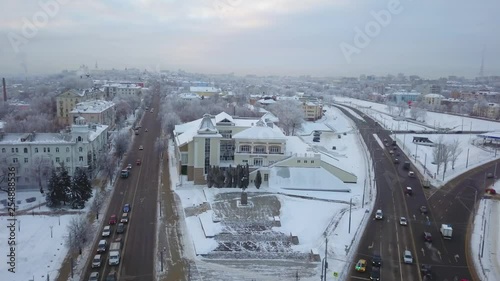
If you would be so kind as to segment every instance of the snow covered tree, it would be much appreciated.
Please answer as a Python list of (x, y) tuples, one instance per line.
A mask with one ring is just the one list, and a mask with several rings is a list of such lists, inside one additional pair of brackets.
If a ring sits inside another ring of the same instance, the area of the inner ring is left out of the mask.
[(71, 177), (68, 172), (64, 164), (61, 164), (61, 168), (58, 179), (58, 187), (59, 189), (60, 187), (61, 193), (65, 195), (63, 197), (61, 194), (63, 203), (65, 206), (66, 204), (71, 197), (71, 186), (72, 184)]
[(125, 131), (122, 131), (117, 133), (114, 137), (115, 155), (120, 159), (121, 159), (128, 149), (128, 147), (130, 143), (130, 138), (129, 133)]
[(78, 202), (87, 202), (91, 198), (92, 194), (92, 186), (90, 181), (86, 173), (83, 169), (79, 169), (77, 168), (73, 177), (71, 188), (71, 199), (73, 203)]
[(454, 169), (454, 166), (458, 157), (463, 151), (464, 150), (460, 147), (460, 143), (458, 139), (455, 139), (452, 143), (447, 146), (449, 146), (450, 156), (450, 160), (452, 165), (452, 169)]
[(213, 177), (213, 169), (210, 165), (208, 168), (207, 175), (207, 184), (208, 188), (212, 188), (214, 184)]
[(87, 227), (88, 223), (84, 215), (72, 218), (68, 225), (68, 238), (67, 242), (71, 249), (79, 249), (79, 253), (82, 254), (82, 248), (84, 247), (88, 240), (91, 228)]
[(257, 171), (256, 177), (255, 180), (255, 185), (257, 189), (259, 189), (262, 183), (262, 177), (260, 171)]
[(60, 192), (58, 183), (59, 179), (55, 169), (52, 169), (50, 178), (49, 179), (47, 187), (46, 197), (47, 205), (50, 207), (57, 207), (60, 205), (61, 197), (62, 199)]
[(284, 131), (286, 135), (294, 135), (295, 132), (301, 129), (302, 125), (305, 121), (304, 120), (304, 114), (301, 103), (297, 101), (293, 100), (284, 100), (275, 103), (270, 106), (270, 110), (279, 120), (279, 124)]

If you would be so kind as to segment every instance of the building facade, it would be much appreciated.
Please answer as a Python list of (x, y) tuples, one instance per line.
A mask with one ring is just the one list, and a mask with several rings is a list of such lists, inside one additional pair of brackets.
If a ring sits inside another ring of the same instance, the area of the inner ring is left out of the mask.
[(90, 123), (107, 125), (113, 128), (115, 124), (116, 114), (115, 104), (112, 101), (96, 100), (82, 102), (77, 104), (74, 109), (70, 113), (70, 122), (73, 124), (77, 117), (82, 117)]
[(94, 90), (78, 91), (73, 89), (63, 93), (56, 97), (57, 119), (60, 124), (68, 126), (74, 121), (71, 119), (70, 113), (73, 109), (78, 103), (92, 99), (102, 99), (104, 93), (98, 90)]
[(107, 152), (108, 142), (108, 126), (87, 124), (84, 118), (79, 117), (71, 127), (69, 131), (58, 133), (36, 133), (36, 132), (21, 134), (0, 134), (0, 165), (2, 173), (6, 172), (6, 167), (16, 167), (17, 187), (38, 187), (40, 184), (45, 187), (52, 169), (60, 169), (62, 163), (66, 168), (71, 176), (77, 168), (88, 170), (90, 178), (98, 172), (97, 164), (97, 160), (100, 154)]
[(428, 106), (432, 108), (438, 108), (441, 106), (442, 102), (445, 98), (443, 95), (437, 94), (428, 94), (424, 96), (424, 103)]

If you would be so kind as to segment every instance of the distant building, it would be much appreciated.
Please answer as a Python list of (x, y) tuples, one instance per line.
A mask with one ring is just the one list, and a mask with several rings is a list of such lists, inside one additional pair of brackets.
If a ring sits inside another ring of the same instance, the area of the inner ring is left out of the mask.
[(440, 107), (442, 102), (445, 98), (443, 95), (437, 94), (428, 94), (424, 96), (424, 98), (423, 102), (428, 106), (432, 108), (438, 108)]
[(314, 121), (322, 118), (323, 114), (323, 107), (322, 103), (318, 101), (303, 101), (302, 104), (302, 108), (304, 112), (304, 116), (305, 120), (312, 121)]
[(70, 113), (70, 117), (72, 124), (78, 117), (82, 117), (90, 123), (107, 125), (114, 128), (116, 116), (115, 105), (112, 101), (96, 100), (82, 102), (77, 104), (74, 109)]
[(70, 113), (73, 109), (78, 103), (92, 99), (102, 99), (104, 93), (100, 91), (96, 90), (92, 90), (78, 91), (73, 89), (65, 92), (56, 97), (57, 117), (58, 122), (63, 125), (70, 125), (73, 121), (70, 116)]
[(103, 85), (103, 87), (104, 91), (106, 100), (110, 100), (114, 99), (115, 98), (113, 97), (126, 95), (139, 96), (142, 94), (143, 87), (134, 83), (125, 82), (121, 83), (107, 84)]
[(473, 115), (487, 118), (492, 119), (498, 119), (500, 116), (500, 105), (496, 103), (489, 103), (482, 101), (484, 102), (479, 102), (474, 104), (473, 109)]
[(395, 103), (406, 102), (404, 103), (413, 102), (419, 100), (421, 97), (421, 93), (415, 92), (396, 92), (389, 95), (390, 102), (391, 101)]
[(220, 94), (221, 93), (221, 89), (213, 87), (201, 86), (191, 86), (190, 88), (190, 92), (204, 97), (209, 97)]
[(16, 183), (18, 187), (37, 187), (40, 181), (45, 187), (52, 168), (60, 169), (60, 164), (64, 163), (70, 175), (73, 175), (74, 171), (79, 168), (88, 171), (90, 177), (94, 176), (98, 173), (97, 162), (99, 155), (107, 150), (108, 136), (108, 126), (87, 124), (84, 118), (79, 117), (76, 121), (70, 128), (70, 130), (62, 133), (38, 133), (34, 132), (21, 134), (17, 133), (8, 134), (0, 133), (0, 166), (8, 166), (15, 167), (17, 171), (16, 176), (17, 178)]

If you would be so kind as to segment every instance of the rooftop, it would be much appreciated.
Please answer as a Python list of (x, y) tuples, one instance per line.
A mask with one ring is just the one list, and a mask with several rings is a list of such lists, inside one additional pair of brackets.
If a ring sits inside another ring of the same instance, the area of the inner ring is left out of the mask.
[(75, 108), (69, 113), (100, 113), (114, 106), (115, 105), (114, 103), (110, 101), (98, 100), (93, 100), (91, 101), (87, 101), (78, 103)]

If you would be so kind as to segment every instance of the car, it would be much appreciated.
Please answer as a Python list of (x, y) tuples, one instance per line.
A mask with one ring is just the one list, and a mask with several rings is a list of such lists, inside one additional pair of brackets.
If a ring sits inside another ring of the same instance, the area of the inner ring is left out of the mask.
[(88, 280), (91, 281), (98, 281), (99, 279), (99, 272), (92, 272), (90, 275)]
[(395, 158), (393, 162), (395, 164), (399, 164), (400, 162), (398, 158)]
[(426, 277), (430, 279), (432, 279), (432, 269), (431, 265), (426, 264), (422, 264), (421, 267), (420, 272), (421, 270), (422, 277)]
[(138, 165), (142, 165), (140, 164), (142, 163), (140, 159), (138, 159), (137, 158), (136, 165), (140, 166)]
[(101, 240), (100, 240), (98, 244), (97, 253), (102, 253), (106, 251), (107, 245), (107, 241), (103, 239)]
[(411, 251), (407, 250), (405, 250), (403, 254), (404, 263), (407, 264), (411, 264), (413, 263), (413, 259)]
[(415, 177), (415, 173), (413, 171), (409, 171), (408, 173), (408, 177), (412, 177), (411, 178)]
[(372, 267), (372, 270), (370, 274), (370, 280), (376, 281), (380, 281), (380, 268), (378, 267)]
[(382, 259), (380, 255), (381, 254), (375, 253), (372, 257), (372, 266), (375, 267), (381, 267), (382, 265)]
[(378, 209), (376, 212), (375, 217), (375, 219), (380, 220), (384, 219), (383, 218), (383, 214), (382, 210)]
[(126, 213), (130, 212), (131, 210), (130, 204), (125, 204), (123, 208), (123, 212)]
[(407, 226), (408, 224), (408, 222), (406, 218), (404, 217), (400, 217), (400, 225)]
[(387, 147), (389, 147), (389, 143), (387, 143), (383, 144)]
[(428, 242), (432, 242), (432, 237), (431, 233), (427, 232), (424, 232), (423, 235), (424, 241)]
[(151, 108), (150, 113), (153, 113), (153, 108)]
[(412, 188), (410, 187), (406, 187), (405, 193), (411, 196), (413, 192), (412, 193)]
[(384, 143), (388, 142), (388, 140), (386, 139), (384, 139)]
[(128, 170), (132, 169), (132, 164), (128, 164), (127, 167)]
[(94, 268), (99, 268), (101, 265), (101, 256), (102, 255), (99, 254), (95, 255), (92, 261), (92, 263), (91, 267)]
[(143, 150), (143, 145), (140, 145), (139, 148), (139, 150)]
[(487, 178), (494, 178), (494, 174), (492, 173), (487, 173)]
[(359, 272), (364, 272), (366, 271), (367, 261), (365, 259), (361, 259), (356, 263), (355, 268), (355, 270)]
[(428, 212), (427, 207), (425, 206), (421, 206), (420, 208), (420, 212), (424, 214), (427, 214)]
[(116, 232), (119, 233), (124, 233), (125, 229), (125, 225), (123, 223), (119, 223), (117, 226)]
[(116, 281), (117, 279), (116, 275), (117, 275), (115, 271), (113, 271), (109, 273), (106, 278), (105, 281)]
[(495, 195), (497, 193), (495, 189), (490, 188), (486, 188), (485, 191), (485, 193), (491, 195)]
[(395, 153), (393, 152), (395, 151), (391, 150), (388, 152), (392, 155)]
[(313, 142), (320, 142), (320, 137), (314, 137), (313, 140)]
[(145, 132), (148, 132), (148, 129), (145, 129)]
[(313, 136), (320, 136), (321, 135), (321, 131), (314, 131), (313, 134)]
[(113, 216), (112, 214), (109, 220), (109, 225), (113, 225), (117, 223), (117, 216), (113, 214)]
[(105, 226), (103, 229), (102, 233), (102, 237), (109, 237), (111, 232), (111, 226), (107, 225), (109, 226)]
[(123, 213), (121, 218), (120, 221), (122, 223), (128, 223), (129, 220), (128, 213)]

